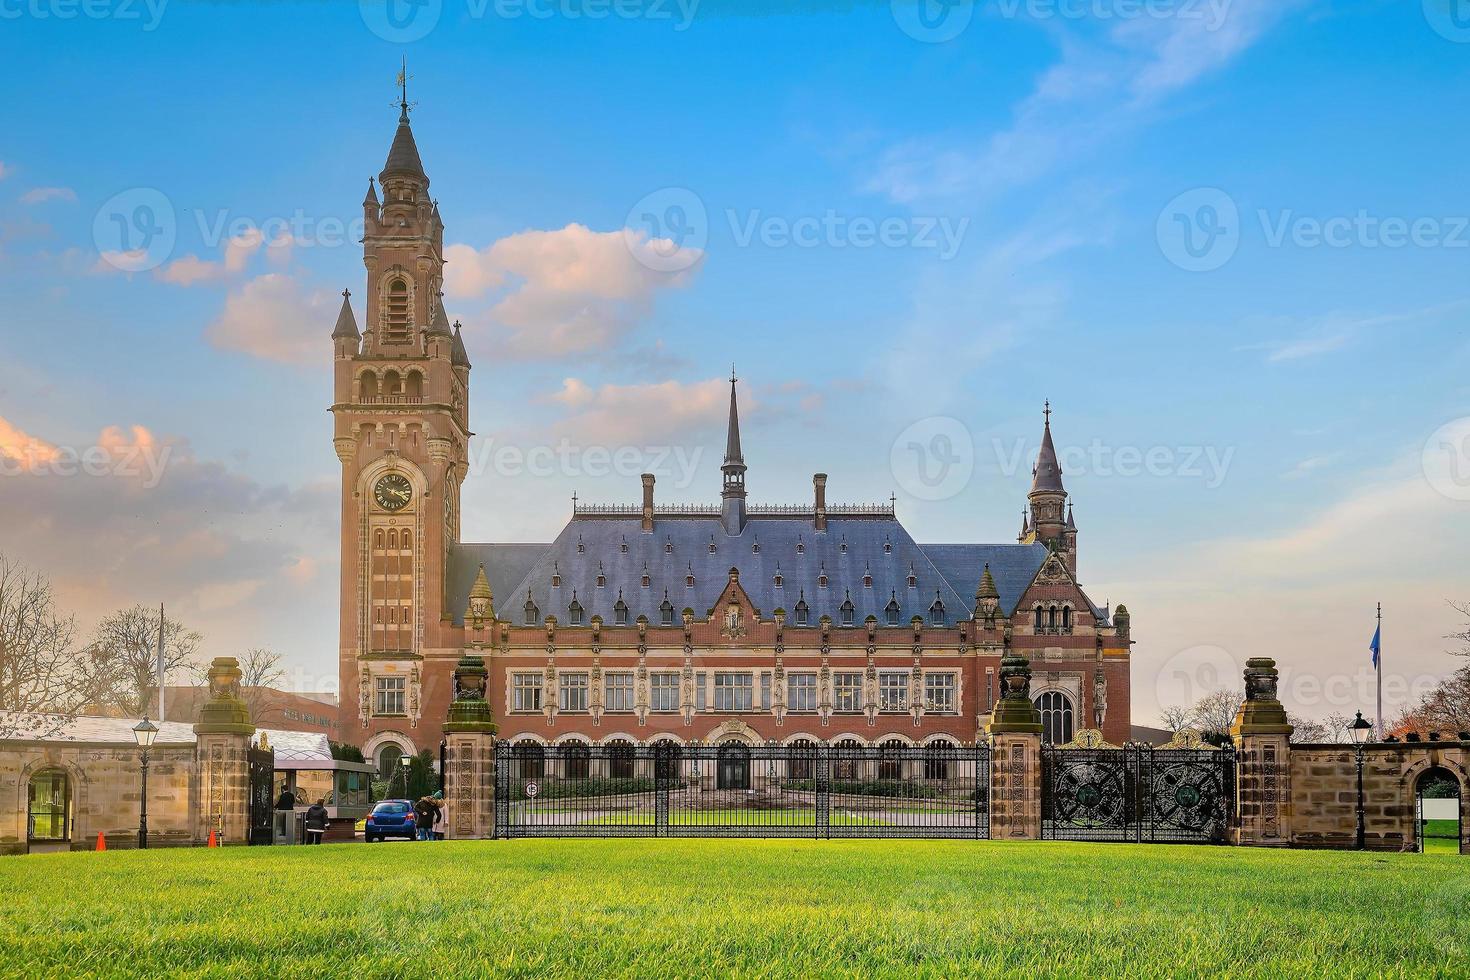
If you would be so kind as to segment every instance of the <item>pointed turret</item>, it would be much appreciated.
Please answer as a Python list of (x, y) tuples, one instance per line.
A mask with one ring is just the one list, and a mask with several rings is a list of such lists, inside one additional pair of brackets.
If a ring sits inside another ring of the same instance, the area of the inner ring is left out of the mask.
[(1044, 411), (1044, 432), (1041, 446), (1033, 472), (1033, 481), (1031, 492), (1066, 492), (1061, 479), (1062, 474), (1049, 425), (1050, 408), (1047, 400)]
[(1017, 538), (1018, 542), (1024, 542), (1030, 534), (1030, 529), (1027, 511), (1023, 508), (1023, 520), (1021, 528)]
[(495, 615), (493, 607), (493, 594), (482, 562), (478, 569), (477, 575), (469, 593), (469, 615), (478, 625), (478, 621), (493, 619)]
[(740, 533), (745, 523), (745, 467), (740, 440), (736, 387), (737, 379), (732, 366), (730, 399), (725, 457), (721, 468), (723, 475), (722, 502), (722, 517), (726, 533), (734, 535)]
[(343, 302), (332, 335), (336, 357), (356, 357), (361, 351), (361, 337), (350, 302), (350, 291), (343, 289)]
[(364, 207), (376, 209), (380, 204), (373, 178), (370, 177), (367, 191), (363, 203)]
[(451, 352), (451, 363), (455, 366), (469, 369), (471, 366), (461, 334), (461, 325), (459, 321), (455, 321), (453, 328), (453, 338)]
[(429, 181), (423, 167), (410, 124), (408, 107), (406, 103), (401, 105), (401, 110), (396, 131), (384, 166), (379, 179), (385, 183), (390, 176), (395, 175), (416, 178), (421, 181), (423, 187), (427, 188)]
[(451, 327), (443, 303), (442, 291), (436, 299), (428, 330), (430, 336), (451, 337)]
[(988, 562), (984, 566), (982, 578), (976, 592), (976, 600), (993, 599), (999, 599), (999, 593)]

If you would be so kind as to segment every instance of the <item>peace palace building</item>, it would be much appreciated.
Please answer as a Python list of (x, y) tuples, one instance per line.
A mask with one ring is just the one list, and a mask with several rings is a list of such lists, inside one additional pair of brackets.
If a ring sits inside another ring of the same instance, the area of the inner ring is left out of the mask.
[(490, 672), (489, 693), (502, 738), (551, 745), (742, 740), (928, 744), (982, 739), (998, 692), (1000, 659), (1009, 648), (1029, 656), (1048, 740), (1068, 741), (1075, 730), (1098, 727), (1115, 744), (1129, 739), (1130, 631), (1125, 606), (1110, 612), (1092, 602), (1077, 582), (1078, 537), (1047, 420), (1017, 544), (919, 544), (891, 508), (829, 504), (820, 472), (806, 505), (749, 505), (733, 378), (719, 506), (659, 506), (653, 475), (643, 475), (641, 504), (573, 507), (571, 519), (549, 544), (479, 544), (460, 541), (462, 486), (466, 472), (471, 365), (457, 323), (452, 328), (441, 300), (444, 227), (404, 109), (384, 168), (364, 200), (367, 284), (364, 330), (345, 297), (334, 332), (334, 444), (343, 469), (340, 633), (341, 735), (383, 766), (405, 752), (438, 751), (456, 661), (467, 651), (482, 655)]

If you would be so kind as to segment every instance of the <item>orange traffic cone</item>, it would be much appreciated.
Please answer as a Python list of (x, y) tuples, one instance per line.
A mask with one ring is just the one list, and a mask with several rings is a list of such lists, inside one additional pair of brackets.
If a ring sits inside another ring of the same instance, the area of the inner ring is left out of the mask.
[(211, 848), (215, 848), (219, 846), (217, 841), (216, 830), (211, 829), (208, 840), (207, 847)]
[(107, 851), (105, 837), (103, 832), (99, 832), (97, 836), (96, 847), (96, 851)]

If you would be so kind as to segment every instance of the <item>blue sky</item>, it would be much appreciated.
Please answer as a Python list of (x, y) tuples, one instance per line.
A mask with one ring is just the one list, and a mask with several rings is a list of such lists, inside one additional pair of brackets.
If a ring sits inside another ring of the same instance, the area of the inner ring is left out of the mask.
[[(453, 246), (448, 308), (465, 323), (483, 470), (466, 487), (467, 538), (549, 541), (568, 514), (568, 498), (632, 501), (638, 479), (575, 462), (530, 475), (496, 462), (498, 446), (627, 449), (639, 470), (675, 448), (698, 468), (660, 467), (661, 499), (714, 500), (723, 409), (719, 382), (734, 361), (741, 376), (750, 492), (764, 502), (807, 500), (813, 470), (830, 472), (833, 499), (870, 501), (896, 493), (901, 517), (920, 540), (1009, 540), (1015, 535), (1047, 397), (1081, 531), (1081, 579), (1097, 601), (1127, 602), (1135, 617), (1135, 719), (1237, 674), (1246, 656), (1273, 655), (1289, 668), (1287, 695), (1307, 715), (1361, 706), (1373, 602), (1385, 601), (1388, 662), (1408, 682), (1453, 668), (1444, 653), (1466, 583), (1467, 288), (1470, 17), (1452, 19), (1451, 0), (1334, 3), (1009, 0), (936, 9), (889, 2), (699, 4), (627, 0), (621, 17), (569, 0), (428, 3), (388, 30), (381, 4), (98, 4), (84, 17), (59, 0), (0, 4), (0, 42), (12, 79), (0, 145), (0, 450), (29, 460), (0, 485), (9, 512), (23, 516), (3, 548), (49, 574), (86, 624), (113, 605), (164, 600), (205, 633), (210, 654), (264, 645), (285, 653), (304, 687), (335, 676), (336, 464), (330, 444), (329, 334), (343, 287), (360, 295), (364, 273), (350, 223), (392, 137), (397, 62), (408, 58), (415, 133)], [(161, 199), (174, 245), (128, 272), (102, 254), (120, 246), (111, 217)], [(168, 451), (163, 476), (58, 474), (57, 451), (101, 446), (113, 458)], [(651, 229), (685, 249), (675, 270), (633, 263), (622, 231), (681, 203), (685, 219)], [(958, 466), (937, 489), (916, 479), (910, 442)], [(863, 239), (863, 221), (892, 230), (888, 244)]]

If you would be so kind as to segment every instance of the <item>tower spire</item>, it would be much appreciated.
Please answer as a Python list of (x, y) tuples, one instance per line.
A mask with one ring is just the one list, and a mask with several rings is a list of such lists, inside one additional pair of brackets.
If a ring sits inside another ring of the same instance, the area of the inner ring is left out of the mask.
[(730, 400), (725, 457), (721, 468), (723, 475), (722, 504), (722, 517), (726, 533), (739, 535), (745, 524), (745, 467), (740, 441), (736, 385), (738, 380), (732, 364)]

